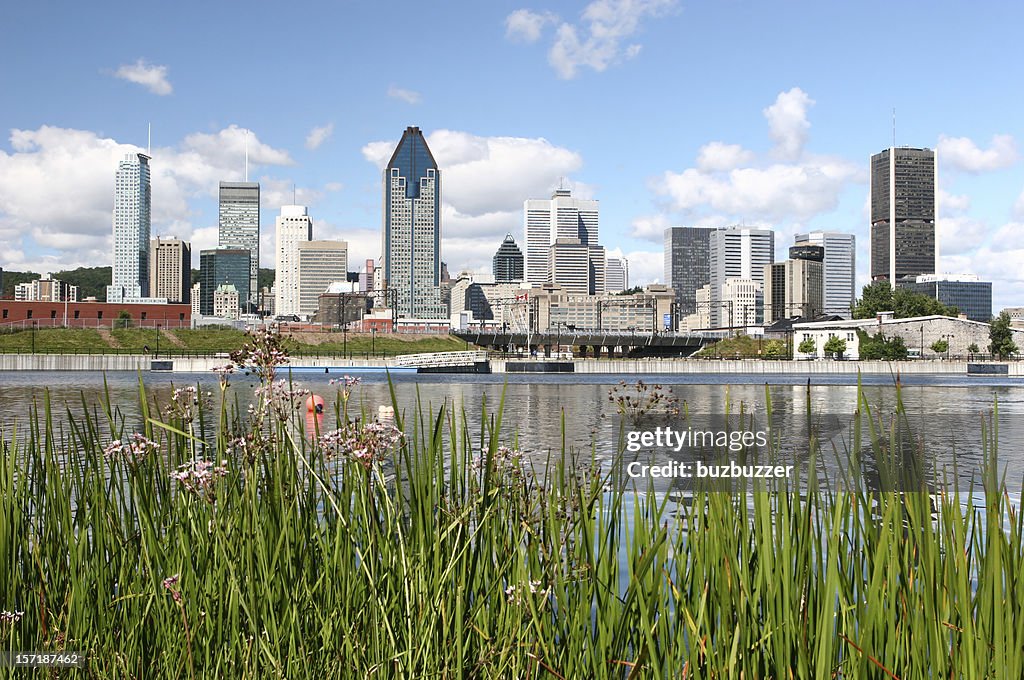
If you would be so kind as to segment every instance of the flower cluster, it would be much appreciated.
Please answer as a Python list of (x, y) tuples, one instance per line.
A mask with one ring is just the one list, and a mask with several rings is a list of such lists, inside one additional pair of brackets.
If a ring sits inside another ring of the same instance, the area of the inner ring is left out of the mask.
[(180, 574), (175, 574), (164, 579), (162, 582), (163, 587), (170, 592), (172, 597), (175, 602), (181, 602), (182, 598), (182, 594), (180, 588), (176, 587), (180, 579)]
[(678, 400), (672, 393), (670, 388), (665, 388), (659, 384), (651, 385), (641, 380), (634, 385), (627, 385), (624, 381), (620, 381), (619, 385), (609, 390), (608, 401), (614, 404), (618, 413), (627, 418), (634, 424), (638, 424), (647, 413), (660, 412), (672, 414), (679, 414)]
[(221, 465), (217, 466), (214, 462), (202, 459), (196, 459), (180, 466), (176, 472), (171, 473), (171, 478), (178, 481), (185, 489), (210, 502), (215, 501), (217, 484), (219, 480), (228, 475), (227, 460), (221, 461)]
[(10, 611), (4, 610), (0, 612), (0, 623), (12, 625), (21, 620), (24, 615), (24, 611)]
[[(523, 454), (521, 450), (512, 448), (505, 446), (501, 446), (496, 449), (493, 458), (496, 471), (503, 474), (508, 474), (514, 477), (521, 477), (523, 473), (521, 462)], [(473, 470), (482, 470), (485, 464), (487, 451), (485, 448), (480, 456), (474, 458), (472, 464)]]
[[(301, 400), (309, 396), (311, 392), (307, 389), (294, 388), (288, 380), (280, 379), (272, 382), (265, 382), (254, 389), (254, 394), (259, 404), (264, 407), (268, 407), (283, 421), (287, 421), (300, 404)], [(250, 406), (250, 414), (257, 415), (258, 406)]]
[(350, 388), (358, 385), (362, 382), (362, 378), (346, 375), (341, 378), (333, 378), (329, 380), (329, 384), (332, 385), (338, 384), (342, 385), (346, 388)]
[(389, 424), (374, 422), (361, 427), (355, 424), (325, 433), (320, 437), (319, 444), (327, 458), (342, 457), (355, 461), (368, 469), (377, 461), (383, 460), (391, 449), (400, 443), (404, 435), (399, 429)]
[(277, 366), (287, 363), (288, 355), (284, 348), (280, 334), (270, 329), (248, 331), (250, 339), (242, 348), (231, 353), (230, 357), (234, 365), (243, 370), (252, 370), (258, 373), (265, 382), (270, 383), (274, 381)]
[(158, 444), (139, 433), (135, 433), (126, 438), (109, 443), (103, 450), (104, 456), (109, 460), (120, 458), (130, 463), (135, 463), (153, 453), (158, 449)]
[(198, 415), (200, 409), (203, 405), (204, 398), (208, 398), (212, 396), (208, 391), (204, 396), (195, 385), (181, 388), (177, 388), (173, 390), (170, 402), (166, 408), (166, 413), (170, 416), (178, 416), (185, 422), (192, 422)]
[(506, 600), (511, 604), (522, 604), (522, 597), (528, 589), (531, 595), (538, 595), (542, 598), (546, 598), (550, 591), (550, 588), (541, 588), (542, 582), (538, 580), (532, 580), (522, 586), (510, 585), (505, 590)]

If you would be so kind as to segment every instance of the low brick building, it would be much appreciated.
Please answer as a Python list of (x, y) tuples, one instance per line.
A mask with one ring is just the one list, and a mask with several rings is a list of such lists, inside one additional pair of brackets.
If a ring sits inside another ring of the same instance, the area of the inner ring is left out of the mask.
[(88, 328), (115, 328), (124, 323), (122, 311), (127, 313), (132, 327), (154, 328), (159, 325), (165, 328), (189, 328), (191, 324), (191, 304), (110, 303), (100, 302), (66, 302), (22, 301), (3, 299), (0, 303), (0, 328), (59, 327)]

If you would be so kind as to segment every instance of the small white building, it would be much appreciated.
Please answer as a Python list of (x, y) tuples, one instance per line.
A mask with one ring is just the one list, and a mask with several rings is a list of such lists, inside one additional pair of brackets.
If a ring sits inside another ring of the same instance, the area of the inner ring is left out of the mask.
[[(880, 333), (886, 338), (901, 337), (911, 355), (927, 358), (966, 358), (973, 353), (970, 346), (975, 345), (981, 353), (987, 353), (990, 342), (989, 334), (990, 324), (961, 318), (934, 315), (921, 317), (893, 318), (892, 312), (883, 312), (875, 318), (869, 319), (798, 323), (793, 325), (793, 359), (806, 359), (825, 358), (824, 345), (832, 337), (838, 337), (846, 342), (846, 349), (843, 355), (845, 359), (860, 360), (858, 329), (870, 336)], [(1024, 348), (1024, 329), (1013, 329), (1013, 340), (1019, 347)], [(807, 339), (814, 340), (815, 350), (807, 353), (799, 351), (799, 345)], [(930, 346), (943, 339), (948, 345), (948, 352), (937, 354)]]
[(235, 286), (231, 284), (222, 284), (214, 291), (213, 302), (213, 316), (225, 319), (237, 319), (239, 314), (239, 295)]

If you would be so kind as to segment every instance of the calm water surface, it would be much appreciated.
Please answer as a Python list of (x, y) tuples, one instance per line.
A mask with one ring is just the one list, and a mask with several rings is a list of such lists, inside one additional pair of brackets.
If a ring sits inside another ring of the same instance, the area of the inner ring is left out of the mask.
[[(426, 375), (402, 374), (392, 377), (400, 409), (411, 415), (418, 399), (432, 412), (442, 405), (464, 413), (472, 430), (479, 432), (482, 404), (493, 410), (505, 394), (504, 428), (509, 437), (517, 436), (519, 447), (539, 461), (562, 448), (563, 431), (567, 445), (589, 453), (593, 446), (599, 459), (608, 461), (619, 452), (621, 420), (608, 396), (620, 377), (608, 375), (525, 376), (521, 375)], [(907, 412), (927, 423), (923, 433), (928, 453), (939, 467), (952, 464), (954, 456), (961, 466), (969, 467), (981, 461), (981, 418), (998, 404), (1000, 459), (1010, 487), (1018, 491), (1024, 472), (1024, 379), (917, 376), (904, 378), (899, 392)], [(623, 376), (629, 384), (638, 380), (663, 385), (694, 414), (720, 414), (741, 410), (762, 414), (770, 398), (774, 415), (802, 417), (809, 399), (813, 413), (833, 415), (846, 423), (858, 406), (855, 376), (813, 376), (809, 388), (806, 376), (712, 375)], [(66, 412), (80, 413), (83, 408), (100, 408), (106, 383), (111, 402), (125, 415), (129, 428), (138, 426), (138, 375), (133, 373), (49, 372), (0, 372), (0, 428), (8, 432), (15, 422), (25, 426), (33, 400), (40, 404), (46, 391), (62, 418)], [(173, 374), (143, 373), (147, 393), (159, 403), (166, 404), (174, 387), (197, 384), (204, 390), (219, 394), (214, 374)], [(384, 374), (362, 374), (362, 383), (353, 389), (353, 403), (373, 415), (379, 406), (392, 403)], [(873, 410), (888, 414), (896, 403), (897, 391), (891, 376), (871, 376), (863, 379), (863, 390)], [(334, 427), (332, 412), (339, 388), (329, 384), (327, 374), (295, 373), (293, 383), (323, 396), (328, 403), (326, 429)], [(849, 448), (848, 432), (839, 426), (824, 431), (825, 448), (841, 452)], [(244, 404), (251, 396), (254, 379), (233, 375), (231, 392)], [(670, 481), (655, 484), (665, 490)]]

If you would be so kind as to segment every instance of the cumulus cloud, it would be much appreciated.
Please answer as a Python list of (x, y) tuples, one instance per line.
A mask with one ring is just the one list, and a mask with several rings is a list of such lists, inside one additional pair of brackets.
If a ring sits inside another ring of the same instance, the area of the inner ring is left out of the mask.
[[(547, 196), (560, 180), (582, 167), (582, 160), (578, 153), (554, 145), (544, 138), (483, 137), (460, 131), (439, 130), (427, 135), (427, 142), (441, 170), (444, 189), (442, 199), (460, 215), (479, 218), (490, 213), (521, 212), (524, 198)], [(381, 169), (385, 167), (397, 144), (397, 140), (371, 142), (362, 148), (364, 157)]]
[(698, 152), (697, 163), (698, 169), (708, 172), (727, 171), (751, 163), (754, 159), (755, 155), (750, 151), (737, 144), (727, 144), (719, 141), (715, 141), (702, 146)]
[(326, 140), (330, 138), (334, 130), (334, 123), (329, 123), (325, 125), (312, 128), (305, 140), (305, 147), (310, 150), (315, 150), (321, 146)]
[(558, 16), (550, 12), (536, 13), (526, 9), (518, 9), (509, 14), (506, 18), (506, 38), (515, 42), (533, 43), (540, 39), (543, 29), (549, 24), (558, 22)]
[(993, 135), (989, 149), (981, 149), (969, 138), (940, 136), (937, 148), (937, 158), (940, 168), (949, 167), (971, 173), (987, 172), (1007, 168), (1016, 163), (1018, 159), (1018, 154), (1015, 141), (1011, 134)]
[(810, 126), (807, 116), (807, 109), (815, 103), (809, 96), (797, 86), (787, 91), (780, 93), (773, 104), (763, 110), (763, 114), (768, 121), (770, 135), (776, 144), (776, 151), (782, 158), (791, 159), (798, 157), (803, 149)]
[(144, 86), (152, 93), (162, 96), (170, 95), (174, 89), (167, 78), (168, 72), (168, 66), (150, 64), (141, 58), (133, 64), (122, 65), (113, 73), (116, 78)]
[(654, 215), (638, 217), (632, 220), (630, 235), (635, 238), (661, 243), (664, 241), (664, 231), (667, 227), (672, 226), (670, 221), (666, 216), (659, 214)]
[(389, 97), (401, 100), (409, 104), (418, 104), (421, 99), (420, 93), (412, 90), (400, 88), (393, 85), (389, 87), (387, 95), (388, 94)]
[[(616, 62), (635, 58), (643, 47), (638, 43), (628, 43), (628, 39), (639, 31), (643, 20), (664, 14), (677, 4), (677, 0), (595, 0), (584, 8), (579, 23), (561, 22), (555, 31), (555, 37), (548, 53), (548, 61), (561, 79), (573, 79), (583, 67), (600, 73)], [(520, 8), (506, 17), (506, 37), (511, 40), (530, 43), (539, 40), (545, 27), (559, 22), (558, 17), (550, 12), (539, 13)]]
[[(83, 130), (44, 126), (34, 130), (13, 130), (10, 137), (11, 153), (0, 150), (0, 239), (6, 244), (20, 240), (13, 250), (34, 251), (24, 262), (52, 257), (59, 266), (95, 266), (109, 261), (114, 179), (117, 167), (126, 154), (140, 152), (141, 148)], [(151, 167), (153, 190), (152, 233), (190, 238), (199, 231), (189, 227), (194, 216), (190, 201), (197, 196), (215, 197), (218, 181), (243, 178), (245, 133), (240, 127), (232, 126), (216, 133), (189, 135), (178, 146), (153, 149)], [(250, 161), (252, 166), (290, 164), (289, 154), (261, 142), (255, 134), (249, 133)], [(10, 264), (19, 258), (9, 251), (4, 261)], [(41, 248), (56, 252), (39, 254)]]
[(936, 198), (937, 206), (940, 216), (943, 214), (957, 214), (965, 212), (970, 208), (971, 202), (969, 196), (960, 194), (952, 194), (940, 188), (938, 189)]
[(940, 256), (968, 254), (977, 249), (979, 244), (985, 241), (990, 231), (987, 224), (983, 221), (966, 216), (952, 216), (940, 217), (937, 221), (937, 236), (940, 247)]

